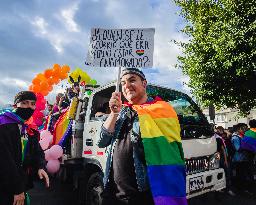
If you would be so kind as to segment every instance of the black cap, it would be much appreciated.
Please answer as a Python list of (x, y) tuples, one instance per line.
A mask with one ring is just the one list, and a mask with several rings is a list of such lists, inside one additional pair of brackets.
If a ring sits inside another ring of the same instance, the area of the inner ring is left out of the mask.
[(131, 74), (135, 74), (142, 78), (144, 80), (146, 80), (146, 78), (143, 72), (137, 68), (126, 68), (122, 70), (121, 75), (121, 79), (124, 75)]
[(26, 100), (32, 100), (36, 101), (36, 99), (37, 99), (35, 94), (33, 93), (35, 92), (29, 91), (22, 91), (17, 94), (16, 95), (14, 99), (14, 103), (15, 105), (20, 102)]

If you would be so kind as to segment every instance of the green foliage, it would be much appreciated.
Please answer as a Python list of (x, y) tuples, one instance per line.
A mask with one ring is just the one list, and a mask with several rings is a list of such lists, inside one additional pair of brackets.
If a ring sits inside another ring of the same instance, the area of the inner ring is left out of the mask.
[(218, 107), (223, 107), (238, 108), (240, 112), (245, 114), (249, 112), (252, 108), (256, 107), (256, 0), (174, 0), (177, 5), (181, 8), (180, 15), (186, 20), (186, 24), (182, 31), (189, 37), (189, 41), (185, 43), (175, 42), (181, 46), (184, 55), (178, 57), (179, 62), (177, 66), (181, 68), (184, 74), (189, 75), (190, 79), (188, 84), (191, 89), (194, 96), (204, 105), (208, 105), (212, 103)]

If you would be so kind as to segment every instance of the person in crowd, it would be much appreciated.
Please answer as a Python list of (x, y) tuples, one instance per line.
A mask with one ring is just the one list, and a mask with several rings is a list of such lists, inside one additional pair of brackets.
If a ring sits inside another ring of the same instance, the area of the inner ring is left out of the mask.
[(234, 196), (235, 196), (235, 194), (232, 190), (231, 187), (231, 171), (232, 173), (231, 166), (231, 162), (229, 161), (228, 150), (228, 149), (225, 142), (226, 134), (224, 131), (224, 129), (222, 126), (218, 126), (216, 129), (215, 138), (216, 138), (217, 146), (217, 152), (219, 152), (220, 156), (220, 167), (224, 169), (226, 178), (226, 190), (229, 195)]
[(52, 114), (53, 109), (53, 105), (47, 102), (47, 106), (44, 114), (46, 115), (44, 116), (47, 116), (51, 114)]
[(70, 101), (68, 97), (68, 90), (69, 92), (68, 88), (65, 93), (60, 99), (58, 107), (59, 110), (67, 109), (65, 108), (69, 107), (70, 103)]
[(109, 107), (109, 102), (105, 102), (107, 103), (104, 103), (100, 109), (95, 113), (95, 117), (97, 117), (100, 118), (98, 117), (108, 116), (108, 113), (109, 115), (111, 111)]
[[(255, 163), (255, 149), (251, 150), (248, 150), (247, 148), (248, 156), (248, 161), (249, 159), (247, 170), (248, 168), (248, 177), (247, 175), (248, 183), (248, 188), (250, 192), (252, 192), (254, 183), (254, 171), (256, 170)], [(250, 135), (256, 136), (256, 119), (253, 119), (249, 121), (249, 125), (250, 129), (249, 130), (245, 132), (244, 136), (252, 136)]]
[(241, 149), (241, 141), (247, 128), (247, 125), (243, 123), (238, 123), (238, 124), (234, 126), (234, 132), (232, 136), (232, 144), (235, 150), (235, 152), (232, 161), (233, 162), (236, 175), (235, 178), (235, 184), (237, 191), (237, 192), (242, 193), (252, 194), (249, 189), (250, 189), (247, 179), (250, 175), (251, 174), (249, 169), (248, 169), (250, 161), (250, 153), (246, 150)]
[(58, 93), (56, 97), (56, 101), (53, 107), (53, 114), (59, 112), (59, 105), (60, 99), (65, 95), (61, 93)]
[(226, 147), (227, 153), (227, 160), (229, 163), (229, 165), (232, 161), (232, 157), (234, 153), (232, 153), (233, 147), (231, 140), (233, 132), (231, 129), (226, 129), (226, 131), (225, 129), (222, 137), (224, 141)]
[(45, 179), (47, 188), (49, 185), (49, 179), (47, 174), (44, 170), (45, 166), (44, 153), (38, 142), (39, 134), (37, 130), (25, 124), (25, 123), (32, 115), (36, 107), (36, 95), (30, 91), (22, 91), (15, 96), (14, 103), (14, 111), (7, 111), (0, 115), (0, 162), (1, 166), (0, 171), (0, 205), (24, 205), (29, 199), (27, 192), (27, 190), (33, 187), (32, 179), (34, 174), (37, 174), (41, 179)]
[[(143, 116), (154, 121), (154, 119), (149, 117), (155, 114), (159, 117), (164, 116), (171, 121), (167, 122), (166, 136), (170, 136), (169, 131), (180, 140), (180, 128), (176, 112), (169, 104), (159, 99), (154, 99), (147, 96), (146, 90), (147, 82), (144, 74), (138, 68), (126, 68), (122, 71), (121, 78), (122, 93), (128, 102), (122, 107), (121, 93), (117, 92), (112, 93), (112, 97), (110, 98), (109, 105), (111, 112), (102, 127), (98, 146), (102, 148), (107, 147), (107, 161), (104, 179), (104, 189), (102, 197), (103, 198), (102, 205), (113, 204), (117, 205), (125, 204), (130, 205), (145, 204), (150, 205), (155, 203), (158, 204), (187, 204), (185, 189), (185, 166), (183, 166), (184, 160), (183, 156), (181, 155), (182, 151), (181, 141), (178, 142), (174, 140), (170, 145), (162, 132), (163, 137), (150, 138), (146, 138), (144, 132), (146, 129), (150, 136), (164, 129), (160, 124), (155, 126), (154, 128), (143, 121)], [(182, 166), (172, 166), (163, 159), (162, 164), (154, 166), (157, 160), (161, 160), (161, 157), (172, 158), (180, 162)], [(176, 195), (170, 190), (177, 190)], [(141, 113), (147, 113), (150, 115), (145, 116)], [(164, 190), (160, 187), (169, 187)], [(176, 147), (174, 152), (174, 147), (169, 147), (173, 145)], [(147, 170), (151, 170), (149, 174)]]
[(72, 87), (69, 89), (68, 94), (69, 100), (70, 100), (74, 97), (78, 97), (80, 92), (80, 88), (79, 84), (81, 79), (80, 75), (79, 75), (76, 83), (74, 80), (70, 75), (69, 78), (72, 83)]

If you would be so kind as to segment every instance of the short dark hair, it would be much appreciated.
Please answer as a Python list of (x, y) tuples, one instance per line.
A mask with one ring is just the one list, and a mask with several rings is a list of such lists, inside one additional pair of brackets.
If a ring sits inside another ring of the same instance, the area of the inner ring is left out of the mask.
[(247, 124), (243, 123), (239, 123), (235, 125), (234, 124), (233, 129), (235, 132), (238, 131), (238, 130), (246, 127), (247, 129)]
[(16, 105), (16, 104), (25, 100), (32, 100), (36, 101), (37, 99), (37, 98), (34, 92), (30, 91), (22, 91), (18, 93), (17, 93), (14, 99), (14, 105)]
[(250, 128), (256, 128), (256, 119), (253, 119), (249, 121), (249, 124)]
[(221, 126), (219, 126), (215, 129), (219, 130), (224, 131), (224, 128)]

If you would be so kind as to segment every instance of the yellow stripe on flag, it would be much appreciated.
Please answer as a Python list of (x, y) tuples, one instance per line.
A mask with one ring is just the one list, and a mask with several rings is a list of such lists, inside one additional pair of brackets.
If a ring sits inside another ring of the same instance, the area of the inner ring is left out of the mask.
[(167, 139), (167, 141), (171, 143), (172, 142), (174, 141), (181, 142), (180, 133), (180, 128), (179, 124), (178, 119), (172, 118), (160, 118), (153, 120), (149, 115), (143, 114), (145, 115), (139, 116), (140, 128), (142, 138), (153, 138), (163, 136)]

